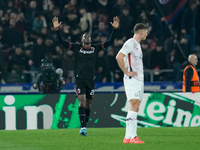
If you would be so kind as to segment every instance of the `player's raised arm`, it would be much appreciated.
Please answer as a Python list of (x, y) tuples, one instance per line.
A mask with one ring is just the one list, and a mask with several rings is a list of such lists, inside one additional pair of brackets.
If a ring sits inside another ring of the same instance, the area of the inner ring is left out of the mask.
[(64, 40), (60, 32), (59, 31), (60, 27), (62, 23), (63, 22), (59, 22), (58, 19), (58, 17), (53, 17), (52, 22), (55, 30), (56, 30), (58, 38), (61, 44), (65, 46), (67, 48), (69, 48), (70, 44), (68, 41)]
[(111, 44), (114, 40), (115, 35), (116, 31), (117, 28), (118, 30), (120, 20), (119, 19), (117, 16), (115, 17), (113, 17), (113, 22), (110, 22), (111, 26), (112, 24), (113, 29), (111, 34), (108, 40), (109, 41), (107, 41), (104, 43), (103, 44), (104, 48), (108, 47), (110, 44), (111, 46)]

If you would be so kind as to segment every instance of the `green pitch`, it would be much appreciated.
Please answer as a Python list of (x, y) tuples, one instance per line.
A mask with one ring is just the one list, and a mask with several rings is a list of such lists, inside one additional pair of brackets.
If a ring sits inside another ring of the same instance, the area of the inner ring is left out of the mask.
[(88, 128), (88, 135), (90, 136), (84, 137), (79, 135), (79, 129), (62, 129), (40, 130), (28, 130), (8, 131), (0, 130), (0, 150), (132, 150), (191, 150), (195, 150), (200, 149), (200, 127), (176, 128), (164, 127), (166, 128), (138, 128), (138, 134), (141, 140), (145, 141), (145, 144), (124, 144), (122, 143), (124, 136), (125, 128)]

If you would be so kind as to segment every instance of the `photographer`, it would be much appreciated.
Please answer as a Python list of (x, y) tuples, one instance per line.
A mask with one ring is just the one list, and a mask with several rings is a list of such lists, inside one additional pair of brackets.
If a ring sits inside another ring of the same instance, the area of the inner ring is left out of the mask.
[(36, 89), (38, 88), (40, 94), (55, 93), (59, 93), (65, 83), (65, 82), (62, 77), (63, 71), (64, 70), (60, 69), (61, 68), (55, 69), (55, 68), (52, 61), (49, 57), (45, 57), (45, 58), (41, 60), (41, 64), (39, 73), (38, 74), (36, 79), (36, 83), (33, 84), (33, 88)]

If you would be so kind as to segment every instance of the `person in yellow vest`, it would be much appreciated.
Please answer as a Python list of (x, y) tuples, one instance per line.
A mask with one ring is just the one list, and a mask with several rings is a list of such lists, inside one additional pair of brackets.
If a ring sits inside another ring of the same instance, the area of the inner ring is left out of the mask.
[(185, 92), (200, 92), (200, 90), (199, 77), (197, 72), (196, 67), (198, 60), (196, 55), (192, 54), (188, 56), (188, 61), (186, 65), (188, 65), (184, 68), (183, 77), (183, 87), (182, 91)]

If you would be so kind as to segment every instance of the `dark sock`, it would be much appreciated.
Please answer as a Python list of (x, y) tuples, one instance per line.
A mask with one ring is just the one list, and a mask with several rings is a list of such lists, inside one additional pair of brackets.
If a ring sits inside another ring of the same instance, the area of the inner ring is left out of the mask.
[(87, 127), (86, 126), (85, 119), (86, 121), (85, 116), (86, 118), (85, 112), (85, 108), (81, 107), (79, 107), (79, 117), (82, 129), (83, 127)]
[(85, 109), (86, 119), (86, 126), (88, 124), (90, 113), (90, 109)]

